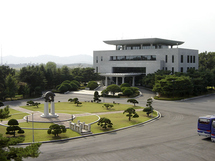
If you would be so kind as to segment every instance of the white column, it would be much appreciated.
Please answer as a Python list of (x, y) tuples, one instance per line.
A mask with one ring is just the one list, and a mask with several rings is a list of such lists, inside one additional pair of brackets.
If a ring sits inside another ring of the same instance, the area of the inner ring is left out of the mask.
[(122, 77), (122, 85), (124, 82), (125, 77)]
[(118, 85), (118, 77), (116, 77), (116, 85)]
[(49, 109), (48, 104), (50, 103), (46, 102), (44, 104), (44, 116), (48, 116), (49, 114)]
[(108, 86), (108, 79), (107, 78), (109, 77), (105, 76), (105, 86)]
[(132, 85), (133, 86), (135, 86), (135, 76), (133, 76)]
[(51, 114), (54, 115), (55, 115), (55, 106), (54, 102), (51, 102)]

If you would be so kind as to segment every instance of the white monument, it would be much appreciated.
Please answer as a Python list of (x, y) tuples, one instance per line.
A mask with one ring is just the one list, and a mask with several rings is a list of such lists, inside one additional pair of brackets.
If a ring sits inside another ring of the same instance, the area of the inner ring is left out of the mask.
[[(53, 92), (49, 91), (45, 93), (43, 97), (45, 98), (44, 108), (44, 112), (41, 116), (41, 117), (46, 118), (52, 118), (54, 117), (55, 118), (59, 116), (55, 113), (55, 109), (54, 98), (55, 94)], [(49, 102), (51, 102), (51, 106), (50, 113), (49, 112)]]

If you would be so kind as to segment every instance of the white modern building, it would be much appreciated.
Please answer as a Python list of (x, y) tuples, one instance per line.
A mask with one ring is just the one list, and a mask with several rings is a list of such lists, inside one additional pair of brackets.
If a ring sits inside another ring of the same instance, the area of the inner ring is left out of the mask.
[(156, 72), (158, 70), (169, 70), (173, 72), (187, 72), (187, 70), (191, 68), (198, 69), (198, 50), (196, 50), (179, 48), (177, 47), (185, 42), (164, 39), (156, 38), (149, 38), (145, 39), (138, 39), (120, 40), (104, 41), (104, 43), (111, 45), (115, 45), (116, 49), (115, 50), (101, 51), (94, 51), (93, 60), (93, 65), (96, 72), (105, 77), (105, 84), (107, 87), (109, 78), (115, 82), (116, 84), (120, 84), (125, 82), (129, 82), (134, 87), (136, 82), (145, 75)]

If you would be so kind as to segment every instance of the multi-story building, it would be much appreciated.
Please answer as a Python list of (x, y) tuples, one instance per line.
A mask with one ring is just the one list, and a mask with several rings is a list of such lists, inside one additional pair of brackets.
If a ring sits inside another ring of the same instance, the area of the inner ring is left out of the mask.
[(116, 84), (120, 84), (126, 82), (130, 82), (133, 87), (136, 82), (145, 75), (156, 72), (158, 70), (169, 70), (173, 72), (187, 72), (187, 70), (191, 68), (198, 69), (198, 50), (196, 50), (179, 48), (177, 47), (185, 42), (156, 38), (148, 38), (146, 39), (139, 39), (121, 40), (103, 41), (107, 44), (116, 46), (116, 50), (100, 51), (94, 51), (93, 60), (93, 64), (95, 71), (106, 78), (105, 85), (108, 85), (108, 77), (110, 77)]

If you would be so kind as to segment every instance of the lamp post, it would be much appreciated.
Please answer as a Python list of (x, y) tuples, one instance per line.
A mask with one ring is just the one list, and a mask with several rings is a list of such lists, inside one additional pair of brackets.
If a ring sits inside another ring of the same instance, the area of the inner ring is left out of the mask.
[(32, 111), (32, 141), (34, 144), (34, 126), (33, 115), (34, 113)]

